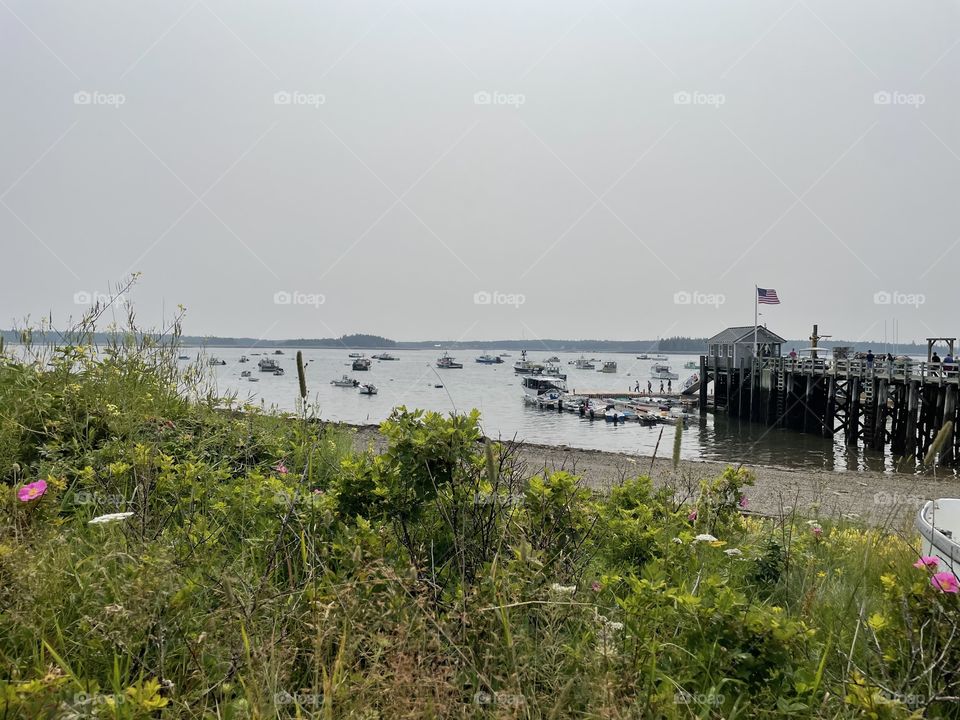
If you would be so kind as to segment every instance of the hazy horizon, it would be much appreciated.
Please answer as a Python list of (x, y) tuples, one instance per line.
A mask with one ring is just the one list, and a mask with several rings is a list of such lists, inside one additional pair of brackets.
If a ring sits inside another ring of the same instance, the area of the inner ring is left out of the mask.
[(786, 338), (807, 337), (814, 322), (834, 337), (882, 342), (897, 319), (901, 342), (956, 332), (960, 140), (956, 80), (960, 66), (960, 3), (762, 2), (633, 5), (622, 0), (464, 6), (406, 0), (311, 7), (283, 0), (266, 7), (239, 7), (222, 0), (79, 4), (57, 0), (4, 0), (0, 5), (4, 102), (0, 118), (7, 140), (0, 150), (0, 230), (8, 271), (0, 288), (1, 324), (52, 314), (59, 327), (132, 271), (144, 273), (131, 295), (142, 324), (156, 327), (181, 304), (187, 306), (186, 334), (280, 339), (337, 336), (359, 330), (405, 341), (564, 338), (642, 339), (676, 335), (709, 336), (729, 325), (752, 325), (754, 285), (777, 289), (783, 304), (761, 308), (761, 321)]

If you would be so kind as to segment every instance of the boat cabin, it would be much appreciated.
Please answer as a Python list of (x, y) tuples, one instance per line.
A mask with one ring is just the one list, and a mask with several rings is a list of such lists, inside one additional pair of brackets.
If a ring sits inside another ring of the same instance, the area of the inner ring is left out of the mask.
[[(707, 353), (708, 357), (731, 358), (731, 362), (735, 365), (742, 359), (752, 358), (754, 354), (754, 326), (739, 326), (728, 328), (708, 339), (707, 343), (708, 349)], [(781, 356), (782, 347), (786, 340), (762, 325), (756, 328), (756, 339), (759, 357), (777, 357)]]

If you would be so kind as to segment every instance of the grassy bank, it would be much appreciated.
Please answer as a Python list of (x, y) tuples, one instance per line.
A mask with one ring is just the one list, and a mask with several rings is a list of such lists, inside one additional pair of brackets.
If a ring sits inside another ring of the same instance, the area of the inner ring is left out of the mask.
[(476, 415), (448, 417), (399, 409), (382, 427), (388, 446), (381, 452), (355, 450), (349, 430), (309, 423), (309, 408), (291, 417), (229, 412), (229, 402), (207, 395), (167, 350), (125, 341), (95, 355), (82, 345), (65, 345), (54, 353), (0, 364), (0, 717), (210, 718), (373, 717), (958, 717), (960, 654), (956, 584), (919, 562), (915, 540), (841, 518), (748, 519), (751, 476), (731, 469), (693, 487), (659, 487), (640, 476), (599, 495), (565, 471), (527, 478), (514, 445), (481, 443)]

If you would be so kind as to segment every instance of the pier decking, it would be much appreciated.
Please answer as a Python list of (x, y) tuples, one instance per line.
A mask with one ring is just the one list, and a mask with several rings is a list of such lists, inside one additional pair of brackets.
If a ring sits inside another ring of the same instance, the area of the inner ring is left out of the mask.
[[(924, 456), (943, 424), (948, 421), (957, 422), (960, 369), (957, 364), (877, 359), (872, 364), (862, 359), (835, 359), (774, 357), (738, 358), (736, 364), (731, 357), (700, 356), (700, 411), (724, 411), (732, 416), (765, 424), (830, 437), (842, 432), (847, 446), (862, 443), (867, 447), (881, 451), (887, 448), (896, 456)], [(959, 436), (955, 432), (940, 452), (940, 461), (955, 463), (960, 456)], [(710, 381), (715, 389), (712, 396), (706, 393)]]

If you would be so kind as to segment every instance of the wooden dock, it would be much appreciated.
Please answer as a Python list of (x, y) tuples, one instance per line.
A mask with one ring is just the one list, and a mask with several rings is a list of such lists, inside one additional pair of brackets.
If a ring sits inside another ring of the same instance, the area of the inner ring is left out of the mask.
[(660, 393), (656, 392), (650, 393), (643, 392), (623, 391), (608, 390), (598, 391), (575, 391), (571, 390), (569, 394), (592, 399), (617, 398), (625, 398), (633, 400), (656, 399), (667, 399), (675, 401), (686, 399), (677, 392), (669, 393)]
[[(938, 432), (947, 420), (957, 424), (960, 371), (957, 364), (877, 359), (871, 365), (861, 359), (835, 359), (774, 357), (738, 358), (735, 366), (731, 357), (700, 356), (700, 373), (699, 404), (702, 411), (722, 411), (732, 416), (765, 424), (830, 437), (842, 432), (846, 445), (860, 444), (881, 452), (887, 448), (896, 456), (925, 456)], [(940, 452), (941, 463), (956, 463), (960, 455), (959, 435), (955, 432)], [(708, 396), (707, 387), (711, 381), (715, 387), (712, 396)]]

